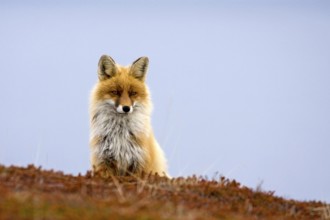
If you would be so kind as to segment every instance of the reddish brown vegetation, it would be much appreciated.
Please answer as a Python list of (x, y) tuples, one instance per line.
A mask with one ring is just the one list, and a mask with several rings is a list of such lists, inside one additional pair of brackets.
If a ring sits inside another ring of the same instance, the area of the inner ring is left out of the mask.
[(0, 166), (0, 219), (126, 219), (321, 219), (320, 215), (314, 209), (326, 205), (319, 202), (301, 202), (289, 200), (274, 196), (272, 192), (257, 192), (241, 185), (237, 182), (222, 178), (217, 181), (208, 181), (198, 177), (168, 179), (155, 176), (149, 176), (144, 178), (124, 177), (114, 177), (106, 179), (99, 177), (92, 177), (89, 172), (85, 175), (74, 176), (52, 171), (45, 171), (30, 165), (26, 168)]

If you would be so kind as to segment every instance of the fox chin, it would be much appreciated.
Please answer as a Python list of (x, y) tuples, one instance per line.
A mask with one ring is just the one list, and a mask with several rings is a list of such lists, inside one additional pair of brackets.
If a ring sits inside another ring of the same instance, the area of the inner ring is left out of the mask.
[(103, 175), (133, 175), (139, 176), (143, 174), (156, 174), (169, 177), (168, 173), (166, 160), (163, 152), (155, 138), (151, 126), (151, 118), (152, 104), (150, 98), (150, 92), (145, 82), (149, 61), (147, 57), (141, 57), (126, 67), (116, 64), (114, 60), (108, 55), (102, 55), (98, 64), (98, 81), (92, 91), (90, 101), (90, 138), (91, 162), (93, 173), (100, 173)]

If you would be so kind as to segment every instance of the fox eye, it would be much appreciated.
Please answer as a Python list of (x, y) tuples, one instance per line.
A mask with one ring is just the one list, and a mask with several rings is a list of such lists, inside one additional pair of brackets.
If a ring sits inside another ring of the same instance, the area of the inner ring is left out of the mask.
[(130, 96), (134, 96), (137, 95), (137, 92), (133, 91), (130, 91), (129, 94)]
[(110, 94), (115, 95), (119, 95), (119, 92), (116, 90), (114, 90), (110, 92), (112, 93)]

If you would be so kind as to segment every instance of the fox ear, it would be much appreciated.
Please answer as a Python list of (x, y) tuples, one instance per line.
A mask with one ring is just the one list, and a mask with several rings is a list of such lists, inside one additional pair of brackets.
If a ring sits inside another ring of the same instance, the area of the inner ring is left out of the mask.
[(147, 72), (149, 61), (148, 57), (140, 57), (140, 58), (133, 62), (132, 66), (131, 64), (130, 73), (131, 75), (140, 80), (144, 81)]
[(106, 55), (102, 55), (99, 61), (98, 66), (98, 74), (99, 80), (104, 80), (114, 76), (116, 74), (117, 70), (115, 62), (110, 56)]

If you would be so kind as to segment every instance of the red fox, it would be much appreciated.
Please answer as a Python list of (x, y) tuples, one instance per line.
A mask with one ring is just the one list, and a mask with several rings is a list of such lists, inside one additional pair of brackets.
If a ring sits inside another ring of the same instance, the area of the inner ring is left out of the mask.
[(168, 176), (166, 160), (163, 152), (155, 138), (151, 127), (150, 116), (152, 108), (149, 91), (145, 81), (149, 61), (147, 57), (142, 57), (133, 62), (132, 65), (125, 67), (118, 65), (110, 56), (104, 55), (100, 58), (98, 65), (98, 81), (91, 93), (90, 106), (90, 134), (91, 164), (94, 172), (100, 172), (107, 175), (135, 175), (139, 176), (143, 173), (150, 174), (148, 173), (157, 174), (163, 176)]

